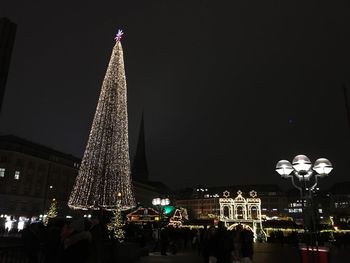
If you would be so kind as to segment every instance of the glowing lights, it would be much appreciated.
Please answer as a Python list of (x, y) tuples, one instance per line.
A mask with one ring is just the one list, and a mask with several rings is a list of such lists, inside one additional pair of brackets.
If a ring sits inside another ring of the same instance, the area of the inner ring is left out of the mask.
[(51, 201), (51, 204), (48, 212), (47, 215), (44, 215), (44, 219), (43, 221), (44, 225), (47, 225), (50, 219), (57, 217), (57, 203), (55, 198), (54, 197)]
[(166, 206), (170, 204), (170, 200), (167, 198), (163, 199), (159, 198), (155, 198), (152, 200), (152, 204), (156, 206)]
[(322, 177), (326, 176), (331, 172), (333, 168), (331, 162), (327, 159), (324, 158), (320, 158), (315, 161), (313, 169), (315, 171)]
[(258, 228), (264, 233), (262, 226), (261, 207), (261, 200), (257, 196), (257, 192), (253, 190), (249, 193), (251, 197), (245, 198), (242, 195), (242, 191), (237, 191), (237, 197), (233, 199), (229, 197), (231, 193), (227, 190), (223, 192), (223, 198), (219, 198), (220, 210), (220, 220), (225, 222), (226, 226), (230, 225), (230, 227), (240, 223), (249, 224), (254, 231), (256, 237)]
[(117, 204), (116, 208), (113, 211), (113, 216), (110, 223), (107, 226), (108, 230), (112, 232), (115, 239), (119, 241), (119, 242), (123, 242), (125, 234), (124, 229), (123, 230), (124, 223), (122, 218), (121, 209), (121, 199), (120, 201), (121, 194), (120, 196), (118, 192), (118, 197)]
[(293, 170), (293, 168), (290, 162), (286, 160), (282, 160), (278, 162), (276, 166), (276, 170), (281, 176), (282, 177), (286, 178), (289, 177)]
[(22, 221), (19, 221), (18, 224), (17, 229), (20, 231), (24, 229), (24, 223), (26, 222)]
[(19, 180), (20, 176), (20, 171), (15, 171), (14, 178), (15, 180)]
[(310, 169), (312, 165), (310, 160), (307, 156), (303, 155), (298, 155), (294, 157), (292, 164), (294, 169), (299, 173), (307, 173)]
[(5, 230), (6, 228), (9, 232), (11, 230), (13, 225), (13, 221), (11, 220), (9, 220), (5, 222)]
[[(323, 177), (327, 176), (331, 172), (333, 168), (331, 163), (328, 159), (322, 158), (317, 159), (313, 165), (308, 157), (304, 155), (298, 155), (293, 158), (292, 164), (286, 160), (280, 160), (276, 165), (276, 172), (279, 173), (282, 178), (291, 178), (293, 181), (293, 174), (301, 181), (309, 181), (312, 176), (314, 171), (316, 172), (315, 176), (317, 181), (317, 177)], [(309, 190), (314, 190), (317, 184), (317, 183)]]
[(121, 209), (128, 209), (135, 206), (135, 202), (130, 174), (130, 168), (128, 134), (127, 94), (122, 45), (120, 40), (123, 33), (120, 29), (115, 37), (116, 41), (102, 86), (100, 95), (88, 141), (76, 181), (70, 196), (68, 203), (69, 207), (75, 209), (103, 209), (112, 210), (116, 208), (117, 203), (116, 193), (121, 192)]

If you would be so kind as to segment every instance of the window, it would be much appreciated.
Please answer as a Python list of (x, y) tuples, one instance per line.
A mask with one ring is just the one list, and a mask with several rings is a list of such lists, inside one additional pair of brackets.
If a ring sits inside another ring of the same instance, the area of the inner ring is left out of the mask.
[(0, 168), (0, 177), (5, 177), (5, 168)]
[(20, 171), (15, 171), (14, 179), (17, 180), (19, 180), (20, 175)]

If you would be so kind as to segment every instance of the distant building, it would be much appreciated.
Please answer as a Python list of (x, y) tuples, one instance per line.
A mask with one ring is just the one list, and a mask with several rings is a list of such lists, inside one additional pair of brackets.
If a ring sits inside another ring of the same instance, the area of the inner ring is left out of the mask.
[(10, 65), (11, 56), (14, 44), (16, 31), (16, 24), (12, 23), (9, 19), (5, 18), (0, 18), (0, 113), (1, 111), (3, 98), (5, 93), (5, 89)]
[(52, 198), (56, 198), (59, 212), (64, 215), (71, 213), (66, 203), (79, 168), (80, 159), (70, 155), (65, 154), (44, 146), (19, 138), (15, 136), (8, 135), (6, 136), (0, 136), (0, 214), (5, 215), (31, 217), (38, 216), (47, 212)]
[(350, 223), (350, 182), (343, 182), (341, 183), (337, 183), (332, 186), (329, 190), (330, 200), (330, 212), (333, 217), (335, 222), (341, 222)]

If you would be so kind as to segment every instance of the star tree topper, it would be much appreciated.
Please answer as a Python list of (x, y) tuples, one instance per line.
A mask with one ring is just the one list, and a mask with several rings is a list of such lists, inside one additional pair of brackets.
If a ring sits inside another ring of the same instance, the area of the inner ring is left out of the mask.
[(123, 33), (124, 34), (122, 30), (119, 29), (114, 39), (116, 40), (116, 42), (120, 41), (122, 37)]

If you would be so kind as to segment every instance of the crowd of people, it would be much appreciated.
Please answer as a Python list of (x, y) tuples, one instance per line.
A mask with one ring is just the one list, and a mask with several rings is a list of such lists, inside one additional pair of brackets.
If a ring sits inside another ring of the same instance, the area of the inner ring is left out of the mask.
[(25, 251), (28, 257), (29, 263), (60, 262), (98, 262), (101, 241), (107, 238), (108, 234), (101, 226), (100, 222), (96, 219), (94, 220), (76, 220), (71, 222), (62, 220), (56, 220), (45, 226), (41, 223), (32, 223), (22, 231), (22, 239)]
[(205, 263), (236, 263), (234, 262), (247, 263), (252, 262), (253, 258), (253, 241), (254, 237), (253, 233), (249, 228), (245, 228), (241, 225), (237, 225), (236, 228), (230, 231), (227, 230), (223, 222), (219, 222), (218, 227), (216, 228), (212, 226), (207, 229), (201, 230), (197, 238), (198, 242), (198, 250), (203, 257)]
[[(140, 256), (145, 256), (152, 252), (157, 252), (164, 256), (171, 254), (175, 254), (182, 250), (191, 250), (198, 254), (202, 258), (204, 263), (220, 263), (251, 262), (253, 255), (253, 233), (241, 225), (237, 225), (235, 229), (228, 231), (223, 222), (219, 222), (217, 227), (212, 226), (201, 228), (174, 227), (158, 224), (137, 224), (129, 223), (125, 225), (125, 244), (135, 244), (138, 250), (134, 252)], [(91, 219), (84, 219), (69, 221), (62, 219), (50, 220), (46, 227), (42, 222), (33, 223), (24, 228), (21, 232), (23, 247), (29, 263), (82, 262), (80, 263), (114, 262), (117, 257), (119, 243), (115, 240), (107, 229), (106, 224), (101, 218), (95, 218)]]

